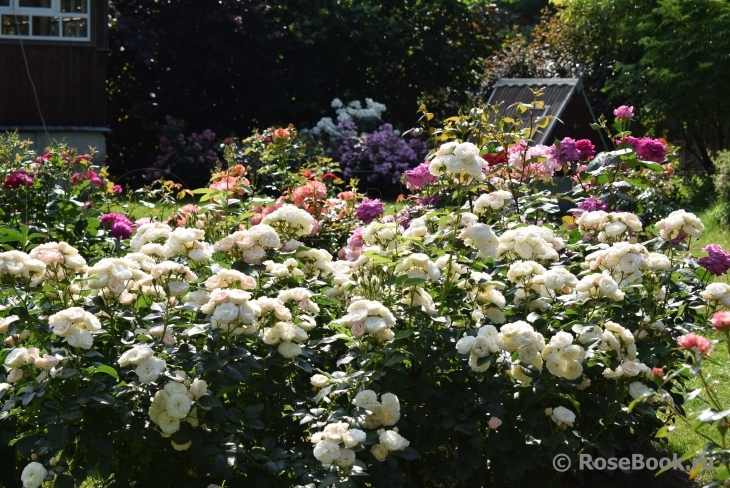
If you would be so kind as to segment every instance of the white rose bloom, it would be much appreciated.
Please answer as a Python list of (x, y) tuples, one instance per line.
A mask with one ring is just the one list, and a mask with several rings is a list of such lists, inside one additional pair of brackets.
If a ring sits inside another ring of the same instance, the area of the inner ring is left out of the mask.
[(47, 471), (41, 463), (36, 462), (32, 462), (23, 469), (21, 476), (21, 480), (23, 484), (23, 488), (37, 488), (41, 486), (47, 474)]
[(301, 347), (298, 345), (292, 342), (285, 341), (280, 343), (278, 347), (278, 351), (283, 357), (288, 358), (292, 358), (301, 354)]
[(124, 352), (117, 361), (120, 366), (124, 367), (130, 364), (137, 365), (144, 360), (154, 355), (154, 351), (146, 344), (139, 344)]
[(203, 380), (199, 379), (195, 379), (190, 387), (190, 392), (194, 395), (195, 399), (197, 399), (207, 394), (207, 383)]
[(337, 442), (342, 442), (344, 436), (347, 432), (349, 428), (348, 424), (344, 422), (335, 422), (327, 425), (324, 430), (324, 438)]
[(407, 445), (405, 439), (401, 435), (394, 431), (389, 430), (382, 433), (379, 438), (379, 442), (390, 451), (397, 451), (403, 449)]
[(316, 388), (320, 388), (324, 387), (327, 383), (329, 379), (325, 376), (321, 374), (314, 374), (310, 379), (310, 383)]
[(158, 424), (163, 433), (168, 434), (172, 434), (178, 431), (180, 427), (180, 419), (174, 417), (170, 415), (165, 411), (161, 411), (158, 416)]
[(371, 448), (371, 452), (374, 457), (379, 461), (383, 461), (387, 458), (389, 451), (386, 447), (380, 444), (374, 444)]
[(373, 406), (378, 404), (377, 394), (372, 390), (363, 390), (356, 395), (353, 401), (353, 404), (358, 407), (367, 409), (371, 411)]
[(314, 448), (314, 456), (325, 466), (331, 465), (340, 455), (340, 448), (338, 443), (327, 439), (325, 439), (318, 442)]
[(337, 465), (343, 468), (348, 468), (354, 465), (356, 459), (356, 455), (354, 451), (350, 449), (346, 448), (341, 448), (339, 457), (334, 461)]
[(12, 350), (6, 358), (4, 364), (11, 368), (16, 368), (26, 363), (28, 359), (29, 353), (27, 349), (23, 347), (19, 347)]
[(465, 335), (457, 342), (456, 347), (460, 354), (467, 354), (471, 352), (472, 347), (476, 341), (476, 337), (472, 336)]
[(141, 383), (146, 384), (154, 382), (166, 368), (166, 362), (162, 359), (151, 357), (140, 362), (136, 369), (137, 374)]
[(639, 382), (632, 382), (629, 386), (629, 393), (631, 397), (635, 399), (643, 396), (646, 394), (652, 394), (656, 392), (653, 389), (649, 388), (643, 384)]
[(90, 349), (93, 344), (93, 337), (90, 331), (84, 329), (74, 328), (73, 327), (65, 338), (66, 341), (70, 346), (85, 349)]
[(165, 406), (167, 413), (172, 417), (180, 419), (185, 419), (187, 416), (192, 406), (191, 398), (184, 394), (172, 394), (166, 399)]
[(573, 426), (573, 421), (574, 423), (576, 417), (575, 414), (566, 408), (561, 406), (553, 408), (551, 417), (554, 422), (564, 424), (568, 426)]
[(349, 448), (353, 447), (360, 443), (364, 442), (366, 438), (366, 434), (364, 431), (357, 429), (350, 429), (343, 435), (342, 440), (345, 446)]

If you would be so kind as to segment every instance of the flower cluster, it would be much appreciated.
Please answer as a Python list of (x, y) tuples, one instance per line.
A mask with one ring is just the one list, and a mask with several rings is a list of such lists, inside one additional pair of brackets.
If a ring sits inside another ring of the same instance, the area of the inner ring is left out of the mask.
[(342, 468), (348, 468), (354, 465), (356, 455), (353, 449), (362, 444), (366, 439), (366, 433), (359, 429), (353, 429), (345, 422), (329, 423), (322, 432), (317, 432), (311, 436), (311, 442), (315, 444), (314, 451), (314, 455), (325, 467), (334, 464)]
[(474, 144), (467, 142), (462, 143), (450, 142), (442, 145), (430, 163), (429, 170), (432, 175), (438, 177), (442, 174), (446, 174), (449, 178), (462, 180), (466, 181), (473, 180), (481, 182), (485, 180), (485, 174), (484, 170), (488, 168), (487, 162), (479, 156), (479, 150)]
[(665, 218), (656, 223), (656, 226), (659, 230), (659, 235), (664, 239), (674, 243), (683, 241), (689, 236), (699, 238), (705, 227), (700, 220), (695, 214), (682, 210), (678, 210), (671, 213)]
[[(182, 422), (186, 422), (197, 428), (199, 424), (197, 408), (193, 406), (193, 402), (208, 394), (207, 385), (204, 380), (197, 379), (187, 388), (184, 383), (172, 382), (166, 383), (163, 389), (157, 391), (149, 408), (148, 413), (151, 421), (158, 426), (163, 437), (169, 437), (180, 429)], [(180, 451), (187, 450), (192, 444), (192, 440), (182, 445), (171, 441), (173, 449)]]
[(643, 227), (641, 221), (636, 215), (626, 212), (608, 212), (600, 210), (582, 212), (575, 222), (584, 238), (587, 240), (596, 238), (601, 243), (612, 242), (620, 242), (628, 239), (642, 231)]
[(354, 337), (359, 338), (367, 334), (380, 341), (391, 341), (394, 337), (394, 333), (392, 329), (396, 322), (393, 313), (380, 302), (369, 300), (356, 300), (347, 309), (348, 314), (337, 320), (340, 325), (350, 328)]

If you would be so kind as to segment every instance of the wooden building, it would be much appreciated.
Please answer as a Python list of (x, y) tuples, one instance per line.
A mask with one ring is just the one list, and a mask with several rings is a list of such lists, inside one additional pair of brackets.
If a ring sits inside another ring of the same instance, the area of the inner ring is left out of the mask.
[(103, 162), (105, 153), (106, 113), (106, 66), (108, 53), (107, 0), (0, 0), (0, 130), (19, 130), (23, 138), (35, 140), (35, 149), (42, 150), (52, 140), (63, 140), (83, 153), (92, 145), (98, 152), (96, 162)]
[(590, 124), (597, 121), (583, 89), (581, 78), (517, 78), (498, 80), (487, 104), (502, 103), (500, 113), (504, 117), (515, 117), (516, 111), (512, 105), (518, 102), (529, 103), (534, 99), (530, 89), (544, 88), (543, 100), (545, 105), (543, 110), (534, 111), (535, 116), (550, 115), (556, 117), (540, 134), (536, 134), (534, 143), (539, 144), (551, 145), (556, 139), (561, 140), (565, 137), (570, 137), (574, 139), (588, 139), (592, 141), (597, 151), (608, 150), (608, 145), (603, 133), (590, 128)]

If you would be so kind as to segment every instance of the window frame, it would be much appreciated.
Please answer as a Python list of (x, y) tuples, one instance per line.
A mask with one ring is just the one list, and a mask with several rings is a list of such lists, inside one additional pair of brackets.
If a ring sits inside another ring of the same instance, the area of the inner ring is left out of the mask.
[[(15, 39), (21, 39), (25, 41), (49, 41), (56, 42), (89, 43), (92, 41), (92, 16), (93, 0), (85, 0), (87, 8), (85, 13), (73, 12), (61, 12), (61, 0), (50, 0), (50, 7), (20, 7), (20, 0), (9, 0), (9, 6), (4, 6), (0, 5), (0, 16), (7, 16), (28, 17), (28, 35), (17, 35), (3, 34), (0, 25), (0, 42)], [(56, 20), (58, 27), (58, 35), (54, 36), (43, 36), (33, 35), (33, 17), (47, 17)], [(63, 36), (63, 23), (64, 19), (78, 19), (86, 21), (86, 37), (67, 37)]]

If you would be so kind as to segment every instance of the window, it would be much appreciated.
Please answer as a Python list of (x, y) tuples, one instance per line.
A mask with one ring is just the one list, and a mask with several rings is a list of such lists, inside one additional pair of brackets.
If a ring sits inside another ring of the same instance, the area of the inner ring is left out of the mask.
[(0, 39), (7, 38), (26, 38), (39, 40), (90, 41), (89, 16), (89, 0), (0, 0)]

